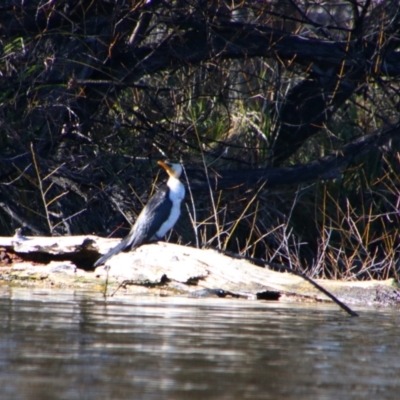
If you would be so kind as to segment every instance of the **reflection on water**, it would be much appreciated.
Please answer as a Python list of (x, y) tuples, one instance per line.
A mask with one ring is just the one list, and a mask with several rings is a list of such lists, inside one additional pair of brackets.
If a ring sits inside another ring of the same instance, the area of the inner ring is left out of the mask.
[(399, 329), (399, 309), (360, 310), (360, 318), (351, 318), (333, 306), (271, 303), (241, 300), (134, 297), (113, 299), (105, 304), (99, 295), (83, 293), (49, 292), (20, 289), (0, 289), (0, 399), (173, 399), (368, 399), (397, 399), (400, 387)]

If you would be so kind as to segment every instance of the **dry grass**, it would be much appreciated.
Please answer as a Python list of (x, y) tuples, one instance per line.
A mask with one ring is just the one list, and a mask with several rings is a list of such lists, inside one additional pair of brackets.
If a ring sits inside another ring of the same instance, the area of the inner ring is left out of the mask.
[[(342, 181), (314, 184), (297, 190), (277, 191), (266, 191), (263, 185), (248, 193), (209, 193), (191, 200), (191, 204), (188, 208), (198, 245), (204, 247), (213, 247), (251, 257), (260, 257), (268, 261), (283, 264), (298, 272), (302, 272), (313, 278), (323, 278), (349, 280), (384, 279), (392, 278), (399, 279), (400, 237), (399, 231), (400, 213), (400, 175), (389, 168), (388, 160), (386, 159), (387, 172), (383, 172), (370, 181), (367, 188), (355, 185), (350, 192), (349, 180), (366, 182), (365, 172), (363, 168), (347, 173)], [(198, 210), (196, 204), (206, 202), (206, 196), (213, 196), (213, 212), (205, 214), (204, 210)]]

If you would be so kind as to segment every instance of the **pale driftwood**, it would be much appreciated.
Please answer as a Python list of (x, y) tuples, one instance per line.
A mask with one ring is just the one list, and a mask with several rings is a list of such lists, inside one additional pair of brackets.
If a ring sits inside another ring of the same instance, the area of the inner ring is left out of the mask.
[[(154, 291), (177, 294), (187, 294), (200, 289), (221, 289), (229, 293), (249, 298), (258, 298), (262, 294), (269, 291), (279, 292), (283, 298), (300, 299), (329, 300), (326, 296), (300, 277), (255, 266), (247, 260), (231, 258), (214, 250), (205, 250), (162, 242), (142, 246), (133, 252), (121, 253), (111, 258), (105, 266), (98, 267), (94, 272), (86, 272), (76, 266), (73, 262), (80, 253), (81, 259), (90, 260), (90, 266), (100, 254), (106, 252), (117, 243), (119, 239), (107, 239), (91, 236), (47, 237), (28, 237), (16, 236), (11, 238), (7, 237), (0, 237), (0, 247), (11, 253), (15, 253), (23, 259), (0, 269), (0, 278), (4, 280), (29, 283), (34, 286), (37, 280), (42, 286), (49, 282), (54, 286), (80, 287), (85, 286), (103, 288), (107, 275), (110, 285), (109, 292), (114, 291), (123, 281), (129, 281), (126, 291), (131, 292)], [(345, 282), (324, 280), (315, 280), (321, 285), (341, 300), (353, 304), (374, 304), (383, 300), (398, 301), (397, 286), (394, 281)], [(46, 255), (46, 265), (40, 263), (40, 255)], [(34, 258), (36, 265), (22, 260), (26, 257), (30, 259)]]
[(119, 241), (116, 239), (111, 239), (101, 238), (97, 236), (91, 235), (63, 236), (64, 237), (22, 236), (17, 234), (12, 237), (0, 237), (0, 246), (19, 254), (40, 253), (55, 255), (60, 255), (64, 254), (75, 253), (83, 249), (99, 251), (100, 247), (104, 251), (106, 251), (115, 245)]

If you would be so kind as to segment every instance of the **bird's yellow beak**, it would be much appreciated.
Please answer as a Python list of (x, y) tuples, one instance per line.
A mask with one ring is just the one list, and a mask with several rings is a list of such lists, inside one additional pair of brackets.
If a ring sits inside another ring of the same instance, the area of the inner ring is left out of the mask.
[(157, 164), (163, 168), (170, 176), (173, 175), (173, 169), (166, 163), (162, 161), (158, 161)]

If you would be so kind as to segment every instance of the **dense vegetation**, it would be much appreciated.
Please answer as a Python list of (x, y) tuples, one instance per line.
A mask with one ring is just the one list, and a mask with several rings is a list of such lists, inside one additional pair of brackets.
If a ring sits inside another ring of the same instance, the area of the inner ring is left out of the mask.
[(155, 160), (166, 157), (184, 162), (190, 186), (185, 212), (171, 239), (200, 246), (211, 246), (281, 262), (316, 276), (354, 279), (398, 277), (400, 253), (399, 85), (400, 71), (400, 12), (397, 1), (353, 0), (323, 2), (302, 0), (240, 1), (217, 0), (57, 1), (4, 1), (0, 7), (1, 56), (0, 61), (0, 235), (12, 235), (16, 228), (25, 227), (25, 233), (37, 235), (95, 234), (124, 236), (149, 195), (160, 180)]

